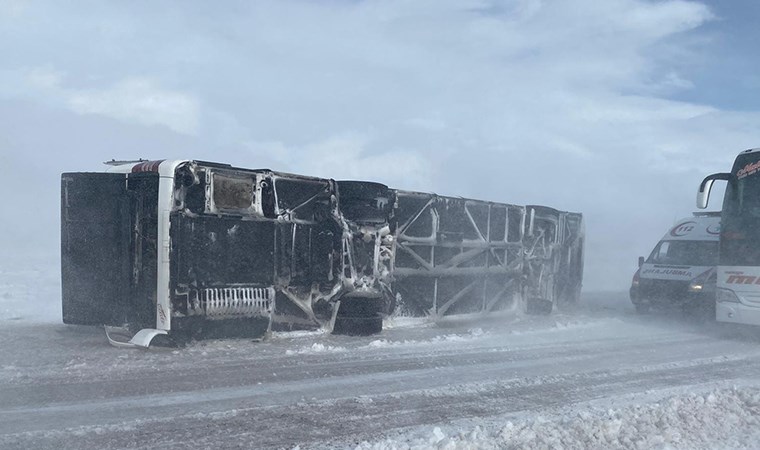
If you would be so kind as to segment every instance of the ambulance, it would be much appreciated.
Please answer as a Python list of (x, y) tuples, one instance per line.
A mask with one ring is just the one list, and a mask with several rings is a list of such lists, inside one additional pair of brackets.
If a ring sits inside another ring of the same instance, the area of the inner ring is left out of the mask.
[(715, 303), (716, 270), (719, 254), (720, 212), (708, 212), (706, 213), (694, 213), (694, 216), (680, 220), (664, 235), (647, 258), (639, 257), (638, 268), (633, 277), (630, 293), (631, 300), (638, 312), (644, 314), (656, 309), (667, 309), (680, 308), (685, 312), (700, 312), (714, 317)]

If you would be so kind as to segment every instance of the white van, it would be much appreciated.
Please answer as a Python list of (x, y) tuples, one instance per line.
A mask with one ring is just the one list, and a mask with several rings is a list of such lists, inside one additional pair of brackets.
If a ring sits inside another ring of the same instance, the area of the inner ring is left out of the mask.
[(638, 313), (646, 313), (653, 309), (658, 309), (678, 307), (686, 311), (701, 311), (714, 317), (716, 274), (719, 254), (720, 212), (694, 213), (694, 216), (680, 220), (663, 237), (655, 247), (648, 258), (639, 257), (639, 268), (634, 275), (630, 291), (630, 297)]

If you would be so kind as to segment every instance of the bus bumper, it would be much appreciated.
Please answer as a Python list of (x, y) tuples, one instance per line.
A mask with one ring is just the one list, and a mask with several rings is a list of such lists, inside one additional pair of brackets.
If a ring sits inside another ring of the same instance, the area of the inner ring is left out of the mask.
[(760, 325), (760, 307), (754, 307), (745, 305), (740, 303), (726, 302), (718, 302), (716, 305), (716, 320), (720, 322), (726, 322), (753, 325)]

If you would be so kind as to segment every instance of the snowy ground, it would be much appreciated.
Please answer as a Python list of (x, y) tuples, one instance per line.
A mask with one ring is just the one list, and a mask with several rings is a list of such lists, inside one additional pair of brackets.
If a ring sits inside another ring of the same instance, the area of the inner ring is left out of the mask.
[(61, 321), (60, 280), (60, 270), (54, 262), (44, 260), (26, 261), (14, 265), (7, 260), (0, 263), (0, 328), (9, 321), (29, 323), (56, 323)]
[(634, 449), (757, 448), (760, 439), (760, 335), (756, 330), (701, 323), (676, 316), (636, 316), (624, 293), (587, 293), (578, 311), (545, 317), (508, 316), (486, 320), (466, 320), (437, 324), (398, 319), (376, 337), (352, 338), (309, 332), (276, 334), (270, 341), (222, 340), (194, 343), (185, 349), (125, 350), (109, 347), (101, 329), (60, 325), (54, 275), (42, 271), (26, 274), (34, 283), (18, 278), (0, 285), (0, 449), (224, 448), (449, 449), (497, 448)]

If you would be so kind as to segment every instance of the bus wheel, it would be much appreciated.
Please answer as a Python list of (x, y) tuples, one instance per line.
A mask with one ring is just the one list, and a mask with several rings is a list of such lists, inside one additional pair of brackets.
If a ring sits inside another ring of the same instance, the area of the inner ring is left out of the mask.
[(341, 301), (339, 308), (337, 312), (333, 329), (333, 334), (354, 335), (360, 335), (365, 336), (380, 333), (382, 329), (383, 322), (382, 315), (385, 305), (385, 301), (382, 296), (372, 297), (361, 297), (345, 296)]
[(648, 314), (652, 311), (650, 305), (644, 304), (634, 304), (637, 313), (641, 315)]
[(546, 299), (538, 298), (529, 298), (526, 303), (526, 313), (534, 315), (549, 315), (552, 311), (555, 304), (551, 301)]
[(333, 334), (359, 336), (366, 336), (380, 333), (382, 331), (383, 319), (379, 315), (372, 317), (355, 317), (338, 315), (335, 320), (333, 330)]

